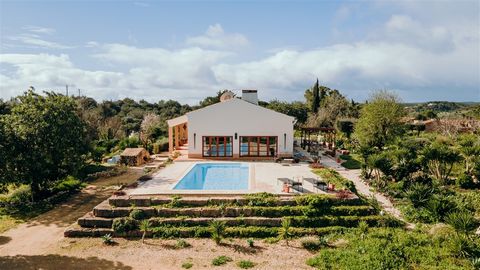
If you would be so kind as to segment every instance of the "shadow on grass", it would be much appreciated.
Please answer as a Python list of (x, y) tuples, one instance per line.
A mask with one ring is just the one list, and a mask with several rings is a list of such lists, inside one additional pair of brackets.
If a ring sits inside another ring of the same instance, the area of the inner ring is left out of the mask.
[(19, 255), (13, 256), (0, 257), (0, 269), (32, 270), (37, 269), (51, 270), (58, 269), (68, 269), (72, 270), (89, 269), (89, 270), (112, 269), (129, 270), (133, 268), (120, 262), (109, 261), (95, 257), (81, 258), (56, 255), (36, 255), (32, 256)]

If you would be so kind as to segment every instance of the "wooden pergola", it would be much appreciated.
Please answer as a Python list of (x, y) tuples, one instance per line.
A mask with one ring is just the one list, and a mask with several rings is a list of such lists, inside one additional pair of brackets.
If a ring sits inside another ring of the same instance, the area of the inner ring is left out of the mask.
[[(324, 144), (324, 146), (328, 147), (330, 149), (335, 148), (336, 134), (336, 129), (332, 127), (302, 127), (300, 128), (301, 132), (301, 145), (302, 149), (308, 148), (307, 149), (307, 151), (310, 152), (310, 148), (312, 145), (313, 140), (312, 142), (311, 136), (314, 135), (315, 139), (318, 135), (322, 134), (325, 139)], [(315, 140), (316, 143), (316, 139)]]

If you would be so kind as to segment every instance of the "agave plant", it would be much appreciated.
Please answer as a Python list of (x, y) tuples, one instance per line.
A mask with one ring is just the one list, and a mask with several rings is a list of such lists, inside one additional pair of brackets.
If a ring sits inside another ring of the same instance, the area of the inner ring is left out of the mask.
[(106, 234), (101, 237), (101, 238), (104, 244), (107, 245), (111, 245), (115, 243), (113, 239), (111, 234)]

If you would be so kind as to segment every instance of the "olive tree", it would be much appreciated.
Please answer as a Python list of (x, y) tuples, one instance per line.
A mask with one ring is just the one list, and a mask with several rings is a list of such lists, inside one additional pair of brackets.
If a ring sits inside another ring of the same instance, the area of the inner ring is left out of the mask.
[(399, 103), (399, 99), (395, 94), (385, 91), (378, 91), (373, 94), (368, 103), (363, 106), (360, 113), (360, 117), (355, 126), (354, 136), (356, 137), (361, 145), (366, 145), (373, 147), (381, 148), (403, 132), (403, 126), (401, 119), (405, 114), (403, 106)]
[(23, 95), (18, 97), (16, 103), (12, 106), (11, 113), (2, 116), (3, 128), (6, 134), (11, 135), (8, 145), (9, 151), (3, 157), (6, 164), (2, 178), (3, 182), (31, 185), (32, 199), (36, 200), (48, 195), (48, 191), (52, 184), (68, 175), (76, 173), (83, 164), (89, 148), (86, 136), (86, 129), (84, 123), (77, 114), (76, 103), (72, 98), (53, 93), (48, 93), (44, 96), (35, 93), (31, 89)]

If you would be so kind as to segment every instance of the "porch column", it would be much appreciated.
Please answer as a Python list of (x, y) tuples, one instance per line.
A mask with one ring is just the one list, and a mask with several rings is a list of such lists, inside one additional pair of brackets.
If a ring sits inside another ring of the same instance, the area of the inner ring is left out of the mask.
[(184, 131), (186, 139), (186, 143), (188, 144), (188, 126), (189, 125), (185, 124), (185, 130)]
[(168, 130), (168, 135), (169, 149), (169, 153), (172, 153), (173, 151), (173, 127), (170, 127), (169, 125)]
[(179, 145), (179, 126), (177, 126), (179, 125), (175, 126), (174, 137), (175, 135), (175, 148), (178, 149)]

